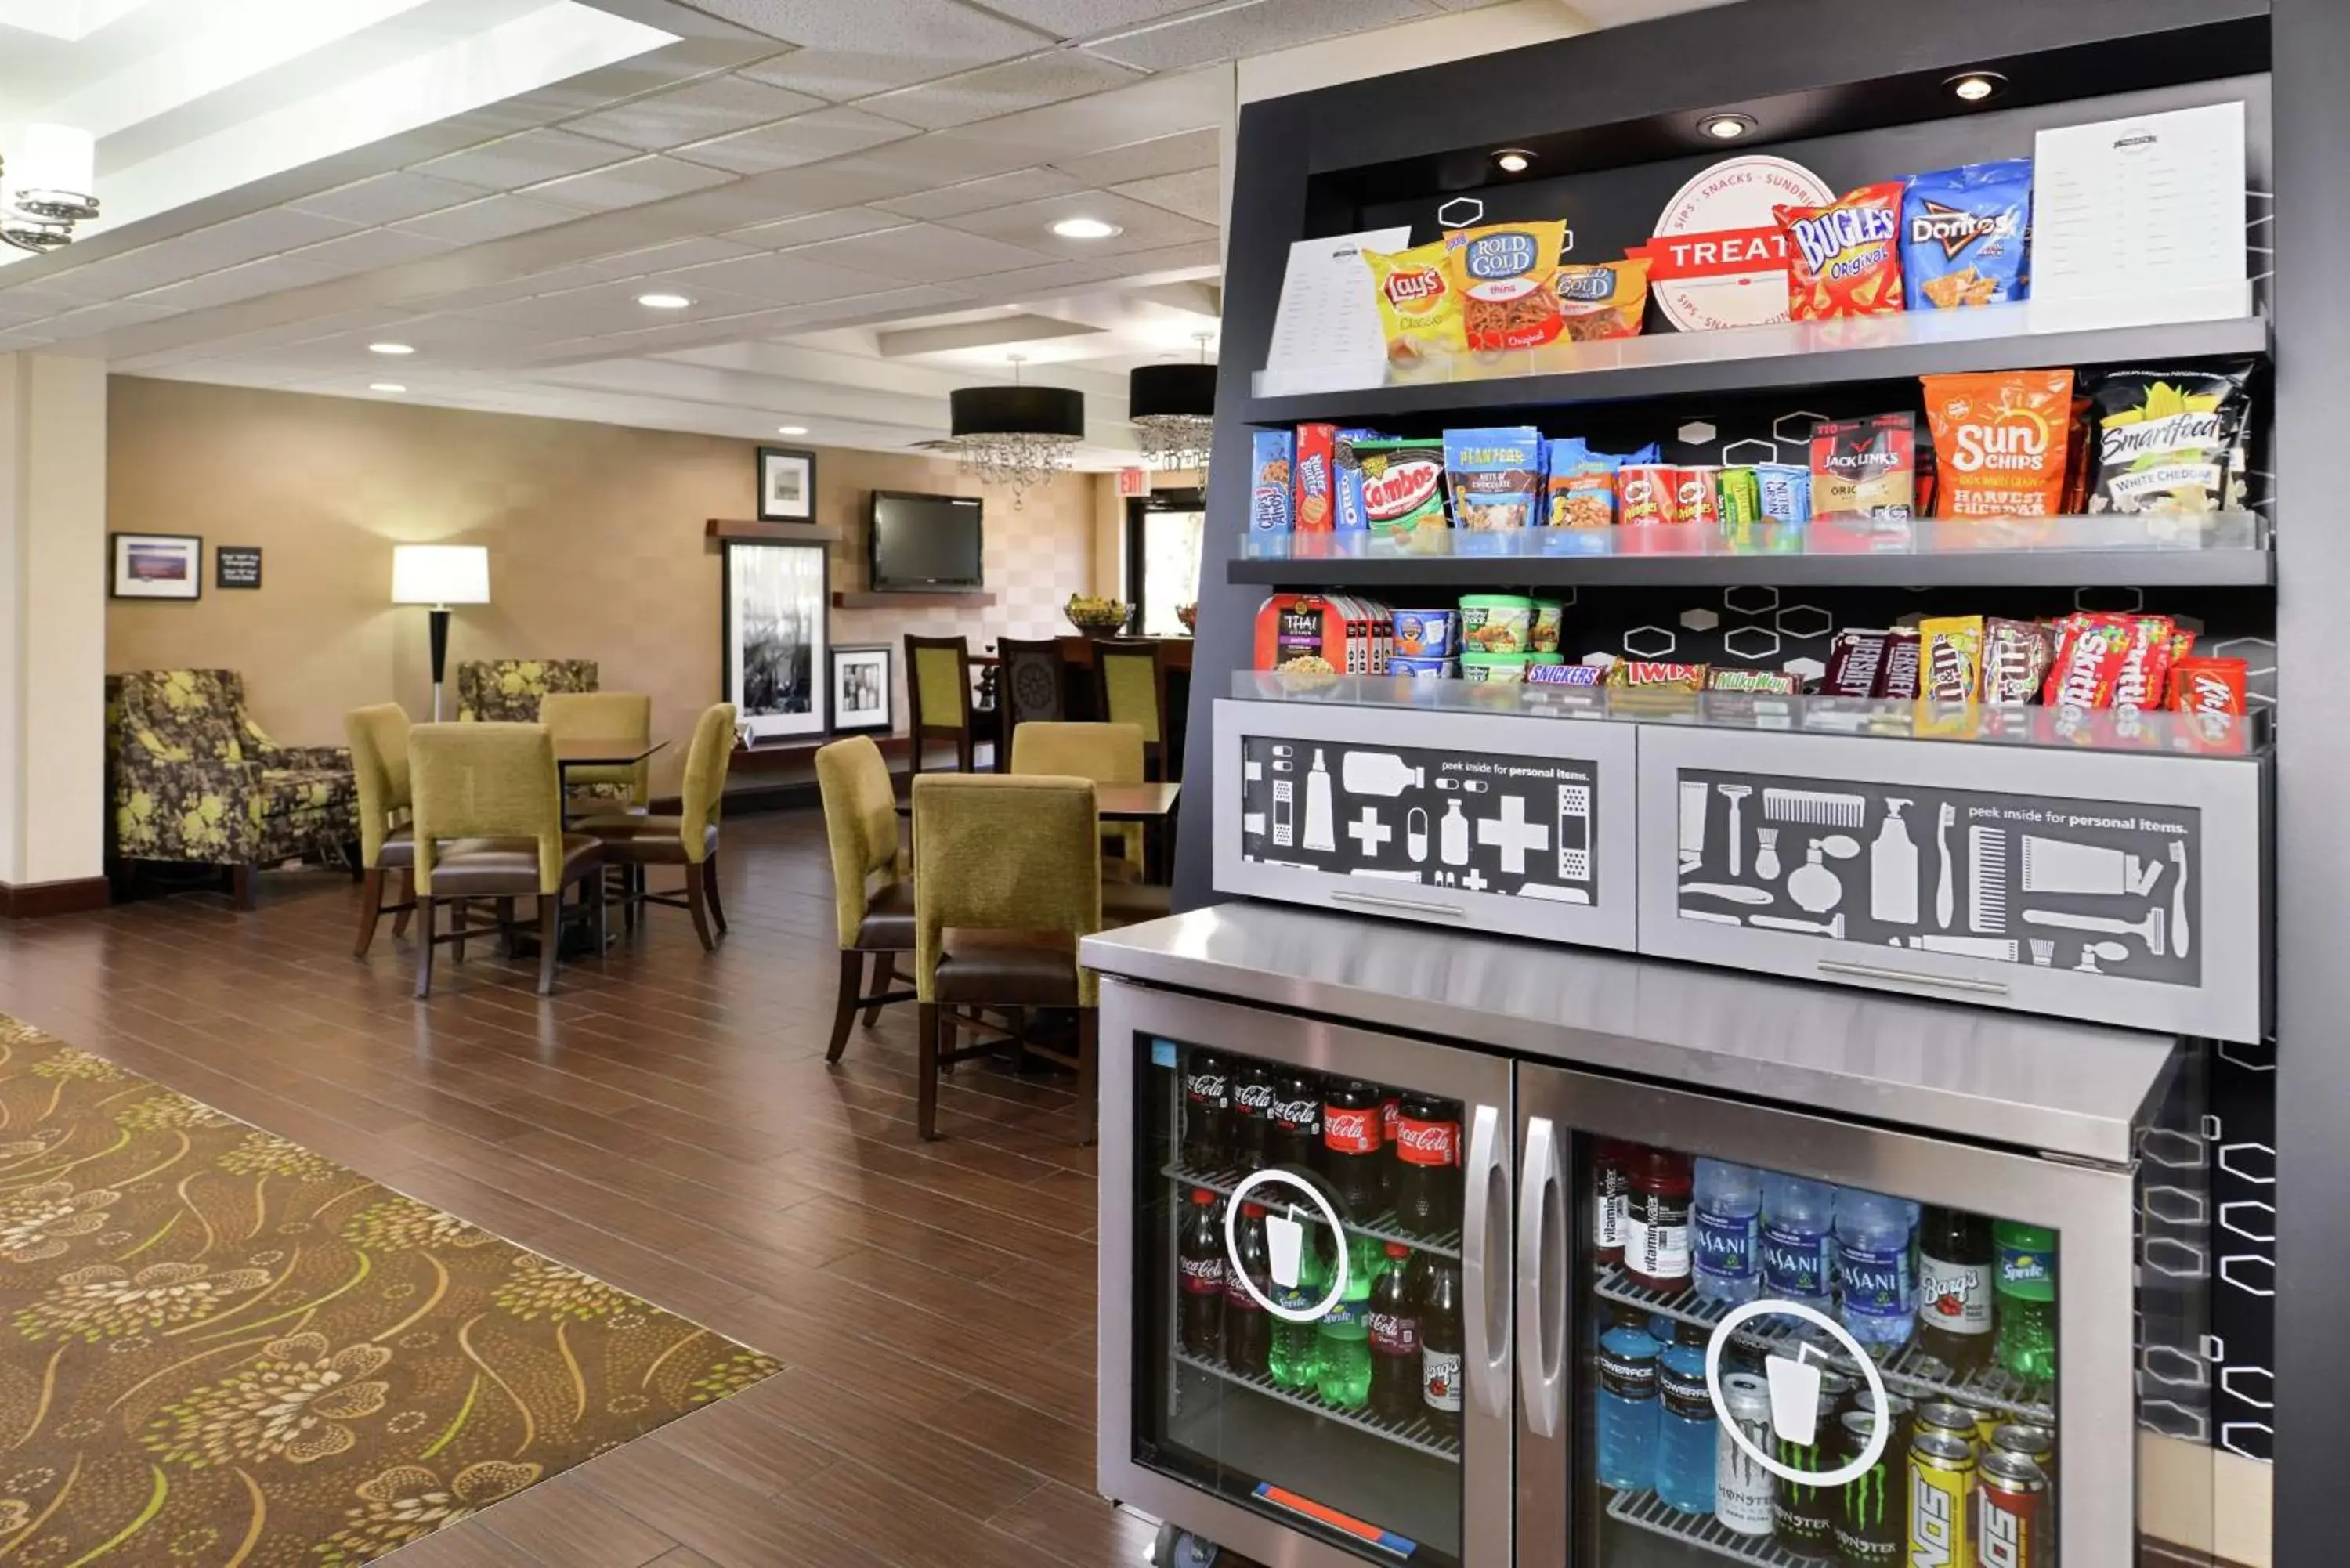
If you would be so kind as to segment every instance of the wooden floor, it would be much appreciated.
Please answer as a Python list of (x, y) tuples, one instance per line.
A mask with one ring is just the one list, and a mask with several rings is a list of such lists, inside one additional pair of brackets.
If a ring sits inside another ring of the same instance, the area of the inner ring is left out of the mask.
[(461, 968), (442, 957), (433, 1001), (411, 1002), (413, 949), (382, 932), (368, 962), (348, 956), (357, 891), (338, 875), (270, 874), (258, 912), (237, 915), (220, 896), (190, 893), (91, 915), (0, 926), (0, 1010), (782, 1358), (788, 1371), (394, 1555), (399, 1568), (1118, 1568), (1144, 1563), (1151, 1530), (1093, 1495), (1095, 1190), (1091, 1153), (1073, 1146), (1068, 1090), (967, 1064), (943, 1088), (941, 1143), (915, 1137), (910, 1005), (895, 1008), (832, 1069), (823, 1061), (837, 962), (829, 874), (819, 818), (799, 812), (730, 821), (723, 887), (733, 933), (705, 957), (681, 912), (655, 909), (650, 929), (607, 961), (565, 967), (553, 999), (536, 998), (527, 969), (475, 950)]

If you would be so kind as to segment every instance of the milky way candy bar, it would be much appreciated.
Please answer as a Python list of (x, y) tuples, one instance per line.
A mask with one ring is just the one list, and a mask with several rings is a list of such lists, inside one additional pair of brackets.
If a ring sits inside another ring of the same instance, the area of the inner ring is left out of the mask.
[(1706, 688), (1708, 691), (1780, 695), (1796, 694), (1800, 685), (1799, 678), (1789, 672), (1715, 667), (1708, 674)]
[(1875, 630), (1846, 629), (1835, 634), (1820, 691), (1823, 695), (1866, 699), (1877, 695), (1887, 650), (1888, 633)]

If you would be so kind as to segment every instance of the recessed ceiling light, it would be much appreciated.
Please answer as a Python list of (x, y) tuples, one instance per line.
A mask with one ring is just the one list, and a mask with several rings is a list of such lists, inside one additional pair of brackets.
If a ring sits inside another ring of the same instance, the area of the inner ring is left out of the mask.
[(411, 345), (399, 342), (383, 341), (372, 343), (368, 346), (370, 352), (387, 356), (405, 356), (412, 354), (415, 350)]
[(1974, 103), (1987, 99), (1998, 93), (2005, 84), (2006, 79), (2001, 73), (1991, 71), (1971, 71), (1949, 78), (1946, 84), (1956, 97), (1966, 102)]
[(369, 390), (384, 393), (403, 393), (408, 389), (404, 384), (393, 382), (376, 382), (369, 385)]
[(1756, 123), (1750, 116), (1735, 113), (1723, 113), (1707, 117), (1700, 122), (1700, 130), (1710, 138), (1721, 140), (1738, 140), (1755, 128)]
[(648, 293), (637, 296), (637, 303), (648, 308), (666, 310), (682, 309), (691, 306), (693, 302), (689, 296), (672, 293)]
[(1123, 232), (1122, 226), (1101, 220), (1088, 217), (1072, 217), (1056, 222), (1051, 225), (1052, 232), (1061, 237), (1078, 240), (1096, 240), (1114, 237)]
[(786, 436), (806, 436), (808, 432), (808, 427), (801, 425), (784, 425), (778, 427), (778, 433)]
[(1502, 171), (1509, 173), (1522, 172), (1530, 167), (1535, 157), (1534, 153), (1520, 149), (1504, 149), (1496, 151), (1492, 156), (1493, 161)]

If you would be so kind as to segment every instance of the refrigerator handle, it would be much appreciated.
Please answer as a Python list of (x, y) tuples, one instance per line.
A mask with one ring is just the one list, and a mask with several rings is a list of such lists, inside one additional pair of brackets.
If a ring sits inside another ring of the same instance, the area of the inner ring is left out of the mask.
[(1510, 1177), (1500, 1134), (1500, 1112), (1494, 1106), (1480, 1105), (1474, 1108), (1468, 1150), (1462, 1262), (1465, 1372), (1477, 1402), (1489, 1415), (1508, 1419), (1513, 1395), (1509, 1378), (1511, 1354), (1510, 1305), (1506, 1291), (1497, 1296), (1488, 1269), (1488, 1237), (1496, 1209), (1505, 1224), (1510, 1213)]
[(1563, 1272), (1565, 1259), (1565, 1207), (1556, 1130), (1549, 1117), (1529, 1118), (1519, 1202), (1516, 1305), (1520, 1376), (1526, 1424), (1534, 1436), (1546, 1439), (1557, 1436), (1563, 1412), (1565, 1294)]

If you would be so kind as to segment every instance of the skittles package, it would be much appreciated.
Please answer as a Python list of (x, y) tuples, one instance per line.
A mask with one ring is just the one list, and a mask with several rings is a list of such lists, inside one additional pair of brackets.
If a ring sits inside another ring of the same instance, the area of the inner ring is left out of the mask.
[(1791, 317), (1797, 320), (1817, 320), (1901, 311), (1904, 298), (1898, 240), (1906, 185), (1898, 181), (1864, 186), (1822, 207), (1778, 206), (1774, 210), (1789, 241)]
[(2022, 300), (2029, 293), (2028, 248), (2033, 161), (2016, 158), (1913, 176), (1903, 203), (1901, 250), (1910, 310), (1963, 308)]

